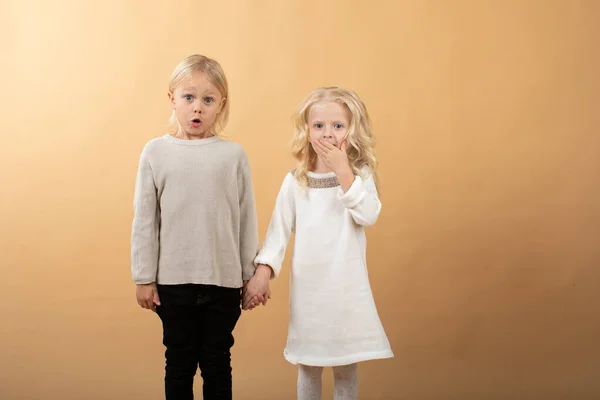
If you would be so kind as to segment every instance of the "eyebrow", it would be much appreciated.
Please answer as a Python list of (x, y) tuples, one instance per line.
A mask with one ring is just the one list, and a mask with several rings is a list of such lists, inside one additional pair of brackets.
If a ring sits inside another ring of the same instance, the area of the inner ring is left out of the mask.
[[(191, 92), (192, 93), (197, 93), (196, 88), (192, 87), (184, 87), (183, 89), (183, 93), (186, 94)], [(203, 91), (201, 95), (204, 96), (211, 95), (216, 96), (216, 92), (214, 90), (210, 89)]]

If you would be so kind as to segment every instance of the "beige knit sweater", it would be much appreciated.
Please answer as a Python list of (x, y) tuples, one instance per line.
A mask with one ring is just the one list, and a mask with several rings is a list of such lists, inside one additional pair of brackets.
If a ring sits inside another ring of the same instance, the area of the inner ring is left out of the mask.
[(136, 284), (156, 283), (161, 284), (211, 284), (227, 287), (238, 288), (255, 273), (253, 261), (258, 251), (258, 235), (256, 211), (250, 169), (246, 153), (240, 145), (215, 137), (198, 140), (184, 140), (165, 135), (147, 142), (141, 154), (135, 186), (131, 246), (131, 269), (133, 280)]

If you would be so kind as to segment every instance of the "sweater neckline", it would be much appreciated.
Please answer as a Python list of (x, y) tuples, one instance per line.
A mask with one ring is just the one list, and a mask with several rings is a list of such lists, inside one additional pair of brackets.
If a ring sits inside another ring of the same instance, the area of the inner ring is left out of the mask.
[(162, 137), (169, 142), (174, 144), (188, 146), (200, 146), (216, 142), (222, 139), (218, 136), (214, 136), (206, 138), (200, 139), (190, 140), (178, 138), (175, 137), (170, 134), (166, 134)]

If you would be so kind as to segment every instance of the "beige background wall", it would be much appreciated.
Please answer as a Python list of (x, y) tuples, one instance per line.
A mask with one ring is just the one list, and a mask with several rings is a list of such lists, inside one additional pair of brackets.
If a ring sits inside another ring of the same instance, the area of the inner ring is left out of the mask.
[[(379, 224), (368, 230), (370, 273), (376, 302), (397, 358), (360, 365), (361, 399), (467, 400), (472, 399), (599, 399), (600, 275), (600, 137), (599, 133), (600, 3), (592, 0), (464, 1), (139, 1), (106, 0), (101, 2), (4, 0), (0, 4), (1, 84), (0, 209), (0, 399), (122, 400), (162, 398), (163, 352), (159, 319), (136, 305), (129, 269), (129, 244), (134, 177), (143, 143), (163, 133), (169, 112), (166, 94), (168, 77), (179, 59), (197, 51), (220, 60), (231, 84), (232, 117), (227, 133), (246, 148), (252, 164), (262, 239), (283, 174), (294, 165), (289, 153), (291, 115), (304, 95), (320, 84), (353, 87), (364, 99), (373, 117), (381, 169), (384, 207)], [(233, 367), (236, 399), (294, 399), (296, 372), (282, 357), (287, 327), (288, 261), (282, 278), (273, 283), (274, 297), (268, 307), (244, 314), (236, 330)], [(331, 396), (331, 371), (326, 372), (324, 399)]]

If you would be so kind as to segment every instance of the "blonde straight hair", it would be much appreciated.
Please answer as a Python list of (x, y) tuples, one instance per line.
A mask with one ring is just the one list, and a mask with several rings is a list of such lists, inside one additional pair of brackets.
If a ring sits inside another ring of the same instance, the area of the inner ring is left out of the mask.
[[(213, 125), (213, 130), (215, 135), (223, 137), (223, 131), (228, 122), (229, 114), (229, 102), (228, 83), (224, 71), (219, 63), (215, 60), (199, 54), (195, 54), (187, 57), (180, 62), (175, 68), (169, 81), (169, 90), (172, 94), (178, 86), (185, 80), (190, 78), (194, 72), (200, 72), (204, 73), (221, 94), (225, 102)], [(180, 128), (174, 110), (169, 120), (169, 125), (172, 129), (172, 133), (177, 133)]]
[(371, 121), (365, 105), (356, 93), (352, 90), (336, 87), (323, 87), (314, 90), (303, 100), (299, 110), (294, 117), (294, 134), (291, 142), (292, 154), (298, 161), (294, 174), (301, 187), (306, 187), (308, 183), (308, 177), (307, 173), (315, 164), (317, 156), (309, 141), (308, 115), (313, 105), (322, 102), (334, 102), (344, 105), (352, 115), (347, 136), (347, 153), (350, 166), (355, 174), (362, 177), (361, 169), (368, 167), (378, 189), (379, 183), (377, 171), (377, 160), (374, 154), (374, 140), (372, 132)]

